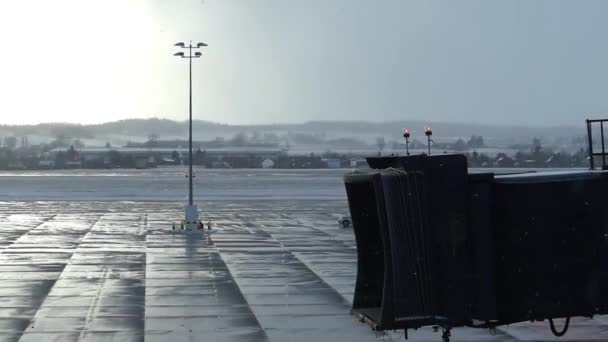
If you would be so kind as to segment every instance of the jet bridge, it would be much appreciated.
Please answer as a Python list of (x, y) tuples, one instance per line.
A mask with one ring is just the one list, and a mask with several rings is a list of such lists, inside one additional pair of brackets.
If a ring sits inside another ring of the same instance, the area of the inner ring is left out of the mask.
[(376, 330), (413, 329), (428, 325), (442, 327), (444, 340), (449, 340), (450, 328), (462, 326), (490, 328), (517, 322), (548, 320), (554, 334), (561, 337), (568, 327), (556, 328), (552, 319), (608, 314), (608, 187), (608, 172), (591, 170), (498, 175), (491, 173), (468, 173), (466, 157), (456, 154), (368, 158), (368, 163), (374, 171), (352, 173), (345, 176), (345, 183), (357, 246), (358, 268), (352, 313)]

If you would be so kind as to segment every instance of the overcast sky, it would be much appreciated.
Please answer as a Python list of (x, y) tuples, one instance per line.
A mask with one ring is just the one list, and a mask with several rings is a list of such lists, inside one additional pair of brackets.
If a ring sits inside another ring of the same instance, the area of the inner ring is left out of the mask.
[(581, 125), (585, 117), (608, 115), (608, 1), (508, 0), (501, 1), (311, 0), (302, 1), (268, 0), (98, 0), (19, 0), (0, 3), (0, 123), (75, 122), (89, 123), (139, 117), (162, 117), (184, 120), (187, 116), (187, 60), (173, 57), (175, 41), (208, 42), (202, 58), (194, 61), (194, 118), (226, 123), (271, 123), (316, 120), (368, 120), (379, 121), (417, 119), (440, 121), (543, 125)]

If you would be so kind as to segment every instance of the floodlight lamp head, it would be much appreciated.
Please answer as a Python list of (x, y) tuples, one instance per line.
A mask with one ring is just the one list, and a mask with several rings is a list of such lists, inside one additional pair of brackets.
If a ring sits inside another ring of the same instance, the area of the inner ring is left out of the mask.
[(204, 47), (208, 46), (206, 43), (200, 42), (198, 44), (197, 42), (197, 47)]
[(175, 44), (174, 45), (174, 46), (183, 47), (185, 47), (185, 44), (183, 42), (179, 42)]
[(407, 139), (408, 138), (410, 137), (410, 130), (408, 128), (404, 128), (403, 131), (403, 137)]
[(182, 52), (178, 52), (173, 55), (175, 56), (184, 57), (184, 53)]
[(195, 52), (195, 56), (198, 57), (202, 56), (202, 53), (200, 52)]

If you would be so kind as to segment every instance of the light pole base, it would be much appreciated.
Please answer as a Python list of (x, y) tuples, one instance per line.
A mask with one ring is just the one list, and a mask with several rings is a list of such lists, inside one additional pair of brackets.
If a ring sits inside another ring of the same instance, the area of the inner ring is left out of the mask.
[(185, 208), (185, 228), (186, 230), (195, 231), (197, 230), (198, 216), (197, 206), (195, 205), (187, 205)]

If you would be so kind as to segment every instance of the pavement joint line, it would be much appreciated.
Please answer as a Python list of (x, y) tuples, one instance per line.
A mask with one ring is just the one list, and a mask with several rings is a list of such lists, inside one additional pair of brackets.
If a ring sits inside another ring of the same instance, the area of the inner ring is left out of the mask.
[[(350, 301), (349, 301), (338, 291), (332, 286), (319, 274), (309, 265), (298, 256), (297, 253), (290, 250), (285, 246), (283, 242), (272, 234), (264, 230), (264, 228), (256, 228), (263, 231), (271, 237), (275, 241), (285, 250), (289, 253), (293, 255), (293, 257), (306, 267), (306, 269), (316, 276), (317, 278), (343, 300), (343, 302), (349, 306), (351, 305)], [(348, 312), (350, 312), (350, 308), (349, 310)]]
[[(23, 334), (26, 334), (28, 329), (36, 319), (38, 315), (40, 308), (44, 306), (44, 304), (48, 298), (49, 294), (53, 289), (63, 273), (70, 260), (76, 252), (78, 248), (78, 245), (71, 254), (70, 258), (66, 259), (62, 269), (61, 272), (53, 282), (53, 284), (49, 287), (47, 292), (44, 294), (44, 298), (40, 302), (33, 317), (30, 318), (28, 323), (24, 330), (19, 333), (20, 340), (23, 336)], [(95, 221), (91, 225), (82, 235), (83, 237), (88, 234), (93, 227), (99, 222), (104, 215), (99, 215)], [(82, 237), (79, 241), (82, 241)]]
[(106, 277), (108, 271), (107, 269), (103, 271), (103, 282), (99, 285), (95, 296), (91, 304), (88, 309), (86, 314), (84, 326), (79, 335), (79, 340), (82, 340), (84, 334), (88, 329), (90, 325), (91, 318), (99, 309), (97, 304), (101, 299), (101, 293), (103, 293), (105, 285)]
[[(343, 300), (346, 305), (350, 307), (352, 305), (351, 301), (346, 298), (325, 280), (322, 275), (316, 272), (314, 267), (311, 267), (306, 261), (302, 259), (299, 253), (291, 251), (289, 248), (285, 247), (283, 241), (272, 233), (267, 231), (262, 227), (255, 227), (251, 224), (246, 227), (249, 228), (261, 230), (275, 241), (281, 245), (281, 247), (290, 253), (311, 272), (324, 284)], [(332, 239), (334, 236), (318, 228), (304, 224), (301, 220), (297, 219), (299, 227), (311, 230), (326, 237), (331, 238), (327, 240), (333, 243), (339, 242), (341, 248), (351, 248), (341, 240)], [(391, 341), (394, 339), (393, 332), (387, 332), (387, 334), (382, 336), (388, 337)], [(497, 329), (507, 336), (516, 338), (507, 332), (501, 329)], [(346, 313), (350, 316), (350, 310)]]
[[(272, 234), (260, 228), (248, 220), (245, 220), (241, 227), (235, 228), (245, 230), (248, 234), (255, 235), (259, 235), (261, 234), (267, 238), (266, 240), (256, 240), (256, 242), (272, 242), (280, 250), (282, 254), (288, 254), (295, 260), (303, 267), (299, 270), (304, 270), (316, 278), (325, 289), (330, 291), (335, 297), (340, 299), (339, 305), (343, 306), (345, 310), (342, 316), (352, 318), (352, 322), (357, 322), (350, 314), (350, 303), (334, 288), (315, 272), (305, 263), (300, 260), (292, 251), (285, 247), (283, 243), (275, 238)], [(238, 280), (238, 276), (234, 278), (236, 284), (241, 287)], [(231, 268), (230, 262), (226, 262), (229, 269)], [(236, 219), (244, 219), (238, 215), (237, 215)], [(295, 267), (296, 265), (290, 263), (290, 267)], [(252, 305), (252, 310), (255, 314), (256, 311)], [(326, 316), (336, 317), (336, 314)], [(289, 298), (289, 292), (285, 295)], [(244, 295), (244, 296), (247, 301), (247, 295)], [(291, 304), (295, 306), (301, 304)], [(318, 317), (315, 315), (310, 315), (313, 317)]]
[(142, 333), (145, 341), (146, 327), (147, 326), (146, 319), (147, 298), (146, 293), (147, 266), (148, 258), (148, 247), (147, 240), (149, 229), (149, 222), (148, 217), (146, 212), (145, 214), (144, 231), (143, 238), (144, 242), (143, 259), (143, 277), (142, 281), (144, 285), (144, 292), (143, 297), (144, 295), (143, 316), (142, 314), (143, 320), (143, 331)]
[[(330, 237), (335, 237), (330, 234), (318, 228), (310, 226), (303, 222), (299, 219), (296, 220), (300, 223), (300, 227), (309, 229), (327, 236), (331, 238), (327, 240), (333, 243), (338, 242), (343, 246), (340, 247), (347, 248), (351, 247), (347, 245), (341, 240), (337, 240)], [(501, 329), (501, 327), (497, 327), (496, 330), (510, 337), (515, 338), (515, 336), (512, 336), (509, 332), (504, 329)], [(341, 295), (344, 299), (346, 301), (352, 306), (352, 301), (345, 297), (331, 286), (328, 283), (328, 287), (329, 286)], [(302, 263), (308, 264), (303, 260), (301, 258), (300, 253), (292, 252), (296, 258), (298, 258)], [(311, 271), (318, 275), (324, 281), (323, 277), (314, 270), (314, 267), (309, 267)], [(273, 233), (268, 233), (271, 234)]]
[[(208, 305), (222, 307), (233, 308), (238, 306), (241, 309), (239, 317), (245, 317), (255, 321), (255, 328), (252, 326), (234, 327), (245, 331), (254, 330), (261, 334), (261, 340), (268, 340), (268, 336), (255, 315), (245, 297), (236, 283), (233, 276), (220, 252), (212, 239), (212, 235), (205, 232), (190, 235), (180, 231), (172, 231), (169, 224), (167, 224), (167, 230), (162, 229), (148, 230), (148, 237), (153, 237), (154, 253), (159, 253), (155, 249), (161, 250), (163, 248), (157, 245), (161, 241), (165, 241), (165, 238), (171, 236), (183, 236), (186, 240), (193, 239), (201, 239), (202, 245), (195, 248), (200, 250), (194, 252), (193, 257), (200, 256), (206, 261), (200, 261), (206, 264), (203, 271), (212, 273), (219, 272), (224, 272), (228, 277), (228, 283), (223, 285), (215, 281), (211, 281), (209, 289), (215, 294), (216, 298), (214, 303)], [(240, 304), (229, 304), (218, 302), (218, 292), (220, 292), (220, 286), (233, 286), (232, 291), (238, 293)], [(217, 315), (207, 315), (203, 313), (188, 316), (182, 318), (217, 318)], [(160, 305), (156, 304), (150, 307), (156, 308), (180, 306), (185, 308), (190, 306), (176, 303), (174, 304)], [(154, 278), (150, 278), (146, 277), (146, 279), (166, 279), (163, 275), (158, 275)], [(205, 307), (206, 305), (195, 304), (190, 307), (195, 308)], [(144, 330), (147, 338), (149, 333), (153, 333), (154, 329)], [(174, 216), (179, 217), (173, 210), (168, 216)], [(179, 244), (168, 248), (174, 249), (182, 247)], [(146, 240), (146, 250), (150, 251), (148, 240)], [(185, 263), (197, 265), (196, 260)], [(156, 286), (146, 285), (146, 289), (152, 289)], [(187, 284), (182, 286), (187, 288), (193, 285)], [(218, 332), (228, 328), (219, 328)], [(146, 293), (146, 301), (150, 295)], [(159, 287), (166, 287), (166, 284)], [(177, 285), (173, 287), (181, 287)], [(150, 317), (154, 319), (158, 317)], [(151, 295), (155, 297), (158, 295)]]
[[(223, 264), (234, 285), (239, 293), (241, 298), (244, 302), (249, 312), (255, 321), (260, 330), (262, 331), (266, 340), (269, 340), (266, 330), (261, 324), (258, 318), (252, 308), (245, 295), (239, 285), (228, 264), (222, 255), (221, 251), (218, 249), (213, 240), (213, 235), (209, 233), (208, 239), (218, 255), (219, 259)], [(214, 282), (214, 289), (218, 290), (217, 288)], [(208, 258), (211, 259), (211, 255), (209, 253)], [(213, 265), (213, 263), (210, 264)]]
[(33, 230), (37, 229), (38, 228), (47, 222), (53, 219), (58, 215), (56, 214), (53, 215), (45, 219), (40, 223), (34, 227), (30, 229), (29, 229), (19, 236), (8, 245), (1, 250), (0, 249), (0, 254), (2, 254), (6, 251), (10, 249), (10, 247), (16, 243), (24, 236), (28, 234)]

